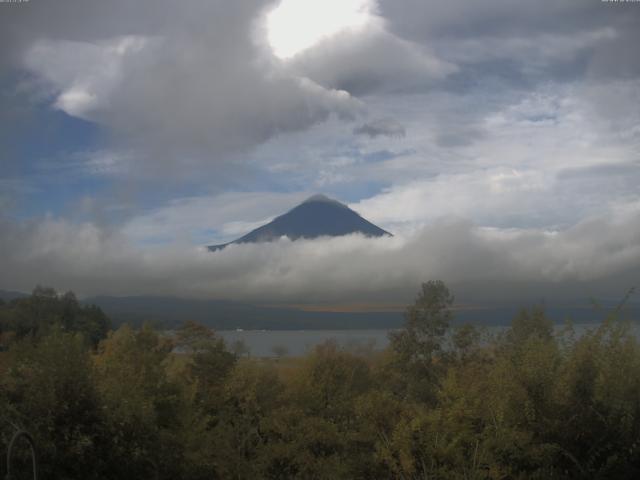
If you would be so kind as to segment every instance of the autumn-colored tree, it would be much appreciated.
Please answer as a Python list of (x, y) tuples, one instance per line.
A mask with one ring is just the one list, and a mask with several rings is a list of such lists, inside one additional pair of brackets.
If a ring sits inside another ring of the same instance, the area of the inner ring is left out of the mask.
[(73, 479), (82, 478), (99, 478), (98, 474), (102, 460), (104, 441), (100, 404), (94, 381), (90, 355), (81, 334), (63, 332), (59, 327), (53, 329), (37, 343), (28, 339), (15, 343), (7, 354), (9, 367), (0, 378), (0, 389), (3, 406), (2, 430), (12, 433), (19, 427), (31, 433), (37, 443), (40, 462), (40, 475), (45, 478)]
[(182, 453), (176, 433), (181, 429), (183, 398), (179, 385), (169, 379), (166, 368), (173, 346), (171, 340), (160, 335), (147, 325), (136, 331), (126, 325), (121, 327), (101, 343), (99, 353), (95, 358), (96, 382), (105, 419), (105, 425), (110, 439), (109, 450), (108, 477), (114, 478), (174, 478), (178, 474)]
[(439, 379), (443, 371), (442, 352), (453, 315), (451, 308), (454, 298), (445, 284), (441, 281), (431, 281), (423, 284), (414, 304), (407, 308), (404, 327), (398, 331), (389, 333), (391, 348), (395, 355), (393, 364), (397, 370), (403, 372), (402, 377), (397, 388), (401, 389), (400, 393), (427, 402), (435, 401)]
[[(6, 351), (0, 351), (0, 405), (5, 419), (30, 431), (38, 443), (43, 477), (64, 479), (145, 478), (197, 480), (220, 479), (458, 479), (601, 478), (634, 479), (640, 476), (640, 346), (630, 323), (620, 320), (618, 310), (587, 331), (578, 331), (570, 324), (559, 330), (540, 307), (521, 311), (503, 332), (489, 337), (473, 326), (451, 326), (453, 297), (443, 282), (427, 282), (408, 311), (404, 328), (390, 335), (390, 346), (382, 351), (341, 347), (333, 340), (320, 345), (306, 356), (282, 359), (241, 357), (229, 351), (223, 339), (205, 326), (189, 322), (175, 332), (160, 333), (147, 325), (137, 330), (124, 325), (94, 347), (89, 325), (81, 320), (86, 312), (71, 293), (61, 296), (49, 289), (38, 288), (29, 299), (0, 304), (0, 319)], [(0, 428), (0, 440), (7, 441), (9, 432)]]

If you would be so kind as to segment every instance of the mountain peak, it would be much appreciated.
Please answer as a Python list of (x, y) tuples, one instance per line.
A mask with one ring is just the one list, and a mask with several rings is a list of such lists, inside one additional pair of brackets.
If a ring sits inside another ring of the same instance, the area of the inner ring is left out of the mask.
[(316, 202), (321, 202), (338, 204), (344, 206), (346, 206), (345, 205), (338, 201), (330, 198), (328, 196), (318, 193), (320, 194), (315, 194), (306, 199), (303, 203)]
[(311, 196), (302, 202), (299, 206), (306, 204), (325, 204), (346, 209), (349, 209), (349, 207), (343, 203), (339, 201), (320, 193)]
[(325, 236), (333, 237), (359, 233), (369, 237), (391, 236), (391, 234), (369, 222), (347, 206), (322, 194), (317, 194), (312, 196), (286, 213), (276, 218), (271, 222), (252, 231), (240, 238), (226, 244), (209, 246), (210, 251), (220, 250), (230, 244), (271, 242), (285, 236), (292, 240), (303, 238), (309, 239)]

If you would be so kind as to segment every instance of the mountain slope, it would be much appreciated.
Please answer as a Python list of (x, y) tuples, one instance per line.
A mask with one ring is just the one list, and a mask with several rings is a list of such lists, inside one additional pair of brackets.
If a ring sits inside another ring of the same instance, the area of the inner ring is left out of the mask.
[(372, 237), (389, 236), (391, 234), (371, 223), (343, 204), (322, 195), (314, 195), (288, 212), (276, 218), (271, 222), (256, 229), (236, 240), (225, 244), (209, 246), (210, 251), (219, 250), (230, 244), (270, 242), (285, 236), (292, 240), (303, 238), (316, 238), (322, 236), (340, 236), (357, 233)]

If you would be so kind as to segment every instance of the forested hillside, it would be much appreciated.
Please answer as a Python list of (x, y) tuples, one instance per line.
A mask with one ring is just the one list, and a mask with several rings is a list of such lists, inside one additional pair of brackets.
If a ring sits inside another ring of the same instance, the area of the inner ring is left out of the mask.
[[(213, 331), (189, 321), (171, 337), (148, 326), (136, 330), (126, 325), (110, 332), (108, 319), (95, 307), (80, 307), (72, 294), (59, 295), (50, 289), (37, 288), (31, 297), (0, 304), (3, 351), (0, 355), (0, 402), (4, 448), (17, 427), (27, 429), (37, 441), (41, 479), (381, 479), (638, 478), (640, 470), (640, 347), (620, 309), (613, 311), (588, 333), (576, 336), (569, 325), (559, 334), (540, 308), (521, 312), (504, 333), (490, 338), (472, 326), (451, 327), (453, 297), (442, 282), (424, 283), (414, 304), (407, 309), (404, 328), (392, 334), (386, 351), (350, 351), (328, 341), (303, 358), (260, 359), (234, 353)], [(29, 473), (27, 448), (17, 449), (14, 469)]]

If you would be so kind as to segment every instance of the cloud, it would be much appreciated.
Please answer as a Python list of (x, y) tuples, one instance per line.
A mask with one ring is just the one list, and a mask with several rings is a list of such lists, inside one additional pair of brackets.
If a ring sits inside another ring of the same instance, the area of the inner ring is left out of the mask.
[(287, 59), (329, 37), (346, 30), (357, 30), (363, 28), (376, 19), (374, 14), (375, 2), (371, 0), (326, 0), (322, 2), (291, 0), (281, 0), (276, 7), (268, 13), (266, 21), (267, 39), (277, 57)]
[(174, 2), (141, 0), (134, 7), (118, 0), (111, 10), (89, 1), (62, 0), (53, 8), (39, 4), (12, 9), (0, 28), (9, 23), (9, 41), (19, 53), (10, 56), (15, 71), (22, 69), (30, 72), (41, 90), (45, 89), (51, 107), (73, 116), (99, 124), (108, 134), (114, 150), (132, 151), (130, 173), (153, 174), (158, 166), (173, 167), (173, 173), (194, 169), (207, 170), (238, 160), (238, 156), (278, 135), (306, 129), (335, 115), (342, 119), (351, 119), (361, 111), (362, 104), (345, 91), (326, 87), (284, 68), (266, 47), (261, 28), (265, 11), (274, 2), (262, 0), (226, 4), (197, 0), (189, 0), (178, 7)]
[[(253, 148), (284, 134), (305, 130), (334, 116), (351, 121), (365, 108), (358, 96), (376, 93), (428, 88), (456, 70), (456, 66), (435, 56), (429, 49), (394, 36), (385, 28), (385, 20), (375, 14), (374, 2), (360, 2), (368, 6), (367, 21), (358, 28), (340, 29), (287, 61), (280, 61), (268, 47), (267, 15), (275, 1), (257, 0), (227, 4), (190, 0), (178, 9), (173, 2), (142, 0), (134, 6), (117, 3), (122, 8), (82, 4), (74, 0), (63, 0), (52, 6), (28, 6), (11, 13), (9, 34), (17, 52), (14, 65), (32, 73), (40, 89), (46, 91), (51, 106), (70, 115), (99, 124), (109, 133), (112, 150), (131, 152), (128, 175), (153, 176), (158, 167), (171, 167), (171, 175), (182, 176), (187, 172), (224, 168), (230, 170), (229, 163), (239, 164)], [(83, 14), (83, 22), (72, 22), (63, 13)]]
[[(354, 202), (349, 206), (371, 221), (391, 231), (413, 231), (423, 225), (431, 223), (443, 217), (472, 218), (477, 224), (488, 227), (509, 228), (537, 228), (556, 229), (572, 225), (585, 218), (601, 215), (613, 208), (637, 205), (640, 200), (637, 190), (637, 183), (640, 179), (640, 169), (636, 163), (598, 165), (587, 169), (562, 169), (558, 171), (540, 169), (522, 169), (498, 167), (470, 173), (445, 174), (392, 186), (369, 198)], [(602, 190), (603, 182), (609, 187)]]
[(72, 116), (90, 120), (98, 120), (96, 113), (109, 107), (110, 97), (124, 80), (124, 70), (127, 59), (136, 58), (146, 49), (153, 48), (153, 39), (141, 36), (122, 36), (97, 43), (62, 41), (39, 40), (29, 49), (24, 60), (26, 68), (36, 73), (51, 83), (55, 98), (53, 107), (59, 109)]
[[(407, 129), (406, 144), (420, 155), (422, 165), (438, 163), (438, 168), (455, 169), (459, 163), (444, 167), (443, 156), (462, 158), (488, 134), (501, 135), (497, 125), (486, 123), (487, 117), (538, 88), (562, 89), (565, 81), (593, 104), (596, 124), (601, 116), (618, 117), (621, 124), (631, 115), (637, 72), (633, 47), (637, 33), (631, 20), (640, 9), (545, 0), (516, 9), (506, 0), (487, 0), (470, 5), (466, 2), (391, 2), (384, 0), (367, 2), (366, 22), (356, 28), (339, 30), (284, 62), (274, 57), (269, 48), (264, 15), (276, 4), (269, 0), (225, 3), (189, 0), (179, 8), (167, 0), (128, 2), (117, 0), (110, 8), (97, 1), (62, 0), (53, 4), (36, 2), (8, 10), (0, 25), (6, 62), (31, 71), (53, 107), (104, 126), (113, 154), (126, 157), (117, 170), (129, 178), (149, 176), (178, 181), (188, 178), (219, 185), (246, 175), (248, 170), (272, 170), (268, 161), (263, 165), (248, 160), (265, 159), (258, 151), (293, 137), (305, 146), (317, 131), (327, 127), (333, 117), (352, 120), (367, 109), (367, 118), (393, 118)], [(378, 150), (388, 149), (389, 136), (374, 134), (389, 128), (376, 120), (358, 125), (355, 130), (365, 129)], [(316, 184), (327, 185), (335, 178), (345, 185), (363, 174), (332, 173)], [(305, 162), (284, 148), (271, 156), (290, 164)], [(292, 170), (311, 169), (306, 176), (326, 169), (304, 164)], [(396, 173), (404, 169), (405, 158), (397, 164)], [(327, 149), (344, 140), (330, 139)], [(408, 177), (420, 172), (406, 170)]]
[(395, 120), (386, 118), (387, 119), (379, 119), (368, 122), (354, 128), (353, 133), (356, 135), (364, 135), (370, 138), (375, 138), (379, 136), (384, 136), (392, 138), (400, 138), (405, 137), (406, 133), (405, 128)]
[(483, 64), (503, 65), (518, 69), (520, 73), (530, 80), (543, 77), (548, 79), (550, 74), (568, 74), (564, 70), (568, 63), (575, 70), (574, 74), (581, 73), (580, 64), (575, 62), (594, 49), (616, 39), (618, 35), (615, 29), (607, 26), (598, 29), (569, 33), (533, 33), (523, 36), (514, 35), (506, 39), (499, 35), (469, 38), (459, 38), (442, 43), (439, 53), (452, 61), (477, 69)]
[(457, 88), (472, 85), (479, 79), (492, 77), (508, 83), (510, 87), (518, 88), (544, 83), (551, 79), (565, 81), (588, 80), (603, 81), (637, 76), (640, 71), (640, 58), (633, 53), (633, 46), (640, 41), (640, 33), (636, 27), (640, 14), (633, 4), (620, 5), (604, 2), (559, 2), (552, 0), (542, 0), (515, 7), (509, 0), (486, 0), (470, 3), (463, 0), (443, 2), (410, 0), (400, 3), (390, 0), (380, 0), (380, 13), (386, 20), (389, 31), (399, 37), (418, 44), (429, 46), (435, 54), (458, 65), (461, 74), (457, 79)]
[(428, 90), (459, 69), (456, 65), (439, 57), (424, 46), (419, 46), (395, 36), (387, 31), (382, 20), (372, 24), (364, 30), (346, 31), (335, 35), (300, 53), (287, 64), (288, 68), (295, 72), (308, 77), (328, 88), (334, 88), (347, 91), (356, 96), (364, 96), (376, 93), (387, 93)]
[[(359, 103), (343, 91), (325, 89), (307, 79), (291, 76), (267, 64), (248, 59), (244, 62), (211, 49), (192, 39), (148, 39), (114, 38), (101, 45), (45, 41), (35, 45), (27, 57), (27, 67), (51, 82), (56, 92), (54, 106), (71, 115), (102, 124), (121, 138), (127, 147), (143, 152), (156, 163), (174, 163), (177, 157), (183, 165), (191, 160), (192, 166), (209, 162), (220, 163), (230, 155), (245, 151), (281, 133), (303, 129), (325, 120), (333, 113), (345, 118), (353, 117), (360, 108)], [(82, 62), (83, 55), (91, 59)], [(240, 56), (251, 52), (238, 52)]]
[(167, 204), (130, 218), (120, 229), (121, 233), (135, 244), (144, 245), (151, 243), (169, 243), (185, 240), (192, 244), (206, 245), (224, 243), (265, 223), (310, 196), (308, 192), (283, 193), (263, 192), (241, 193), (237, 192), (229, 192), (221, 194), (196, 196), (173, 199)]
[[(157, 293), (223, 297), (303, 299), (412, 294), (421, 280), (438, 277), (475, 288), (494, 283), (496, 290), (520, 283), (525, 288), (569, 283), (614, 289), (637, 273), (636, 251), (639, 171), (637, 154), (640, 136), (639, 8), (632, 4), (543, 0), (517, 5), (505, 0), (435, 2), (419, 0), (368, 2), (367, 24), (340, 31), (283, 61), (270, 51), (262, 21), (275, 1), (152, 0), (97, 2), (82, 0), (36, 1), (0, 8), (0, 79), (2, 171), (0, 205), (7, 208), (25, 201), (25, 212), (56, 211), (55, 202), (99, 212), (119, 208), (115, 215), (77, 225), (63, 217), (22, 223), (3, 220), (0, 243), (4, 251), (2, 281), (7, 287), (29, 289), (38, 281), (89, 293)], [(192, 246), (225, 241), (287, 209), (318, 187), (347, 201), (364, 216), (399, 235), (381, 242), (355, 238), (238, 247), (210, 256)], [(81, 144), (68, 114), (99, 126), (100, 140)], [(29, 122), (46, 108), (56, 109), (60, 130), (46, 117), (46, 130)], [(68, 137), (54, 153), (46, 135)], [(44, 139), (33, 147), (30, 135)]]
[[(321, 182), (371, 220), (392, 231), (407, 227), (413, 229), (442, 216), (454, 215), (468, 218), (482, 226), (555, 228), (573, 224), (588, 216), (599, 215), (609, 207), (637, 199), (640, 179), (636, 154), (640, 129), (640, 117), (631, 107), (639, 89), (634, 93), (632, 80), (617, 84), (610, 101), (595, 104), (591, 97), (599, 98), (605, 88), (551, 82), (525, 92), (479, 90), (457, 95), (439, 91), (370, 102), (370, 115), (374, 118), (400, 118), (407, 131), (401, 140), (380, 135), (373, 137), (355, 135), (330, 122), (322, 128), (273, 141), (256, 155), (264, 155), (256, 163), (269, 166), (277, 177), (302, 186)], [(570, 175), (565, 171), (599, 168), (590, 175)], [(609, 164), (612, 171), (604, 176)], [(358, 190), (363, 184), (371, 188)], [(383, 117), (383, 112), (394, 116)]]
[(151, 294), (262, 301), (300, 301), (407, 300), (412, 296), (420, 282), (436, 278), (443, 279), (452, 286), (460, 298), (510, 299), (515, 295), (525, 298), (569, 298), (573, 295), (620, 295), (636, 281), (640, 272), (640, 214), (636, 211), (589, 219), (561, 231), (537, 229), (486, 229), (466, 221), (444, 220), (410, 235), (375, 239), (353, 236), (291, 242), (285, 239), (273, 243), (235, 245), (214, 253), (177, 244), (159, 247), (133, 245), (121, 234), (105, 231), (90, 223), (76, 225), (53, 218), (22, 223), (3, 220), (0, 238), (0, 249), (13, 255), (4, 255), (0, 261), (0, 288), (28, 290), (39, 282), (61, 289), (72, 289), (83, 295), (100, 294), (123, 295)]

